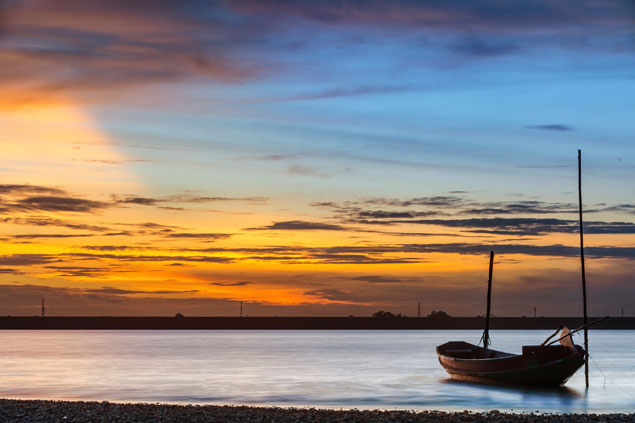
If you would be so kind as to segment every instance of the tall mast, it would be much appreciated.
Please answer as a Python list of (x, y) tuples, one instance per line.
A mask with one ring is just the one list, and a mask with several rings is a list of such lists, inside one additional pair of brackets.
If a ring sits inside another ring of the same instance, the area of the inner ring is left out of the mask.
[(489, 274), (488, 284), (487, 301), (487, 310), (485, 328), (484, 332), (483, 337), (484, 348), (488, 348), (490, 344), (489, 333), (490, 313), (491, 307), (491, 292), (492, 280), (493, 268), (494, 252), (490, 250)]
[(45, 317), (45, 312), (44, 297), (42, 297), (41, 302), (41, 317)]
[[(582, 194), (581, 181), (582, 181), (581, 174), (581, 150), (578, 150), (578, 183), (579, 205), (579, 218), (580, 240), (581, 275), (582, 277), (583, 303), (583, 321), (584, 325), (587, 325), (587, 306), (586, 287), (585, 268), (584, 253), (583, 230)], [(586, 352), (585, 357), (585, 379), (586, 387), (589, 388), (589, 372), (588, 359), (589, 355), (588, 342), (588, 328), (584, 327), (584, 348)]]

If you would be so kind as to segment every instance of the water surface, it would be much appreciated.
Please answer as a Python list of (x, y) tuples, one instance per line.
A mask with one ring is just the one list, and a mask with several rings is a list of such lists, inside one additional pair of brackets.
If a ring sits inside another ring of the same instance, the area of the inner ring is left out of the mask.
[[(437, 361), (434, 347), (451, 339), (477, 343), (482, 333), (474, 330), (368, 331), (224, 331), (212, 330), (190, 331), (4, 331), (0, 332), (0, 397), (58, 399), (296, 406), (464, 410), (498, 410), (572, 412), (635, 412), (635, 331), (590, 331), (591, 389), (585, 391), (583, 368), (571, 378), (564, 389), (521, 389), (480, 385), (451, 381)], [(492, 331), (493, 348), (519, 353), (522, 345), (541, 343), (551, 331)]]

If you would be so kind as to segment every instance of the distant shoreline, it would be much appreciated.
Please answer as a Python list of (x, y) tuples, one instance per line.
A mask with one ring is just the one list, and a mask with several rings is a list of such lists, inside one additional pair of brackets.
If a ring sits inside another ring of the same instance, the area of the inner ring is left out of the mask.
[(69, 401), (27, 400), (0, 399), (0, 421), (17, 421), (25, 423), (38, 422), (97, 422), (108, 421), (141, 423), (146, 422), (222, 422), (226, 421), (284, 423), (379, 422), (387, 423), (408, 421), (413, 423), (422, 422), (434, 423), (441, 422), (498, 422), (539, 423), (580, 422), (590, 423), (601, 422), (626, 422), (635, 420), (635, 414), (545, 414), (523, 413), (503, 413), (496, 410), (488, 412), (450, 412), (434, 411), (333, 409), (311, 408), (289, 408), (238, 406), (152, 404), (144, 403), (124, 403)]
[[(0, 329), (24, 330), (28, 329), (39, 330), (43, 329), (62, 330), (184, 330), (306, 330), (407, 330), (440, 329), (452, 330), (461, 329), (484, 329), (484, 317), (453, 317), (449, 318), (413, 317), (387, 318), (361, 317), (145, 317), (114, 317), (54, 316), (48, 317), (0, 316)], [(581, 317), (493, 317), (490, 324), (491, 329), (508, 329), (512, 330), (535, 329), (555, 329), (562, 325), (574, 328), (581, 326), (583, 321)], [(603, 321), (591, 327), (593, 329), (635, 329), (635, 317), (615, 317)], [(590, 317), (588, 321), (594, 321), (596, 317)]]

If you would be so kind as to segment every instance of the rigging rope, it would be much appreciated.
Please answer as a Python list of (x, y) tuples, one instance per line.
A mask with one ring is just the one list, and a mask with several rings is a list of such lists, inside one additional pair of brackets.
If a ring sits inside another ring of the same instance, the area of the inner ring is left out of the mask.
[(491, 336), (489, 339), (488, 345), (485, 345), (484, 340), (485, 336), (485, 332), (484, 331), (478, 343), (474, 349), (479, 346), (483, 342), (485, 348), (487, 349), (490, 344), (491, 346)]
[(594, 359), (592, 355), (588, 354), (589, 357), (603, 376), (605, 380), (604, 385), (604, 389), (606, 384), (606, 379), (617, 387), (630, 398), (635, 399), (635, 396), (629, 391), (613, 380), (606, 375), (602, 370)]

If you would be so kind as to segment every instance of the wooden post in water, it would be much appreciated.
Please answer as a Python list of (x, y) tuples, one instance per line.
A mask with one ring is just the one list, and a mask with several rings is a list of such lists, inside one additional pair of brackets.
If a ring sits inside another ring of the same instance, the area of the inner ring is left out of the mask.
[[(584, 325), (587, 325), (587, 305), (586, 288), (585, 267), (584, 254), (583, 231), (582, 197), (581, 180), (581, 150), (578, 150), (578, 183), (579, 205), (579, 215), (580, 237), (580, 247), (581, 269), (583, 296), (583, 321)], [(585, 379), (586, 387), (589, 388), (589, 372), (588, 359), (589, 355), (588, 342), (588, 328), (584, 327), (584, 348), (586, 352), (585, 357)]]
[(492, 280), (493, 268), (494, 252), (490, 250), (489, 274), (488, 284), (487, 301), (487, 310), (485, 328), (483, 338), (484, 348), (486, 348), (490, 345), (489, 332), (490, 313), (491, 307), (491, 292)]

